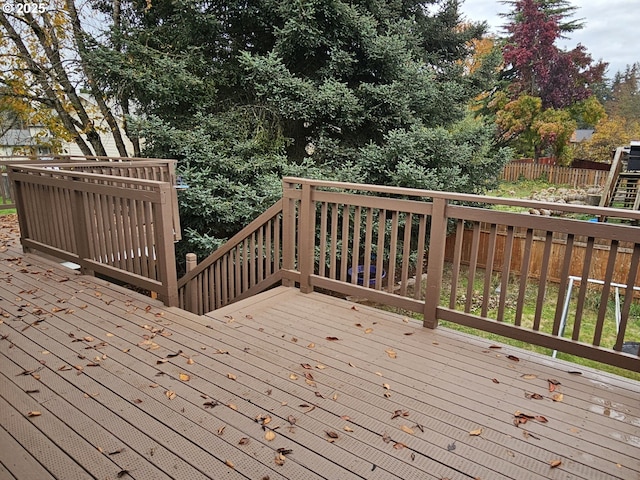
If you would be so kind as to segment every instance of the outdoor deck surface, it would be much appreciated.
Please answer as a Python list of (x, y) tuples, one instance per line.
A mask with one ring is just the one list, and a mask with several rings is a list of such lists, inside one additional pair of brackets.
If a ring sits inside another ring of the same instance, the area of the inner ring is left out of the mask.
[[(433, 332), (399, 316), (317, 293), (305, 295), (292, 288), (281, 287), (202, 317), (188, 314), (99, 279), (80, 275), (32, 255), (24, 256), (9, 238), (0, 249), (0, 479), (245, 479), (519, 479), (640, 479), (640, 384), (506, 346), (492, 348), (489, 342), (439, 328)], [(516, 410), (535, 417), (516, 427), (513, 422)], [(549, 379), (559, 382), (554, 392), (549, 392)]]

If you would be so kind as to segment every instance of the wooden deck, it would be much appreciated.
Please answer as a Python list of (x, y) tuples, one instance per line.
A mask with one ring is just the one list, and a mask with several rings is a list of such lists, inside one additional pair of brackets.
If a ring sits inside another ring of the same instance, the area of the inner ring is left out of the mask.
[[(508, 347), (494, 348), (488, 342), (440, 328), (432, 332), (397, 315), (320, 294), (302, 294), (296, 289), (280, 287), (201, 317), (171, 308), (103, 280), (83, 276), (35, 256), (18, 254), (15, 244), (5, 238), (0, 251), (0, 424), (0, 479), (230, 479), (520, 479), (640, 479), (640, 383)], [(513, 422), (517, 411), (534, 417), (516, 427)], [(550, 393), (549, 379), (560, 382)]]

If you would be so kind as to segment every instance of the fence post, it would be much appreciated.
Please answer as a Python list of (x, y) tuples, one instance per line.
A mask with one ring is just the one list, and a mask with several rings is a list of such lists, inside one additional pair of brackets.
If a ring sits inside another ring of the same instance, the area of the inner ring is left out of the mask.
[(440, 295), (444, 262), (447, 231), (447, 217), (446, 212), (447, 200), (442, 198), (433, 198), (433, 203), (429, 241), (426, 290), (425, 293), (424, 316), (423, 325), (428, 328), (436, 328), (438, 324), (437, 311), (440, 301)]
[(299, 247), (300, 291), (303, 293), (310, 293), (314, 290), (310, 282), (310, 277), (313, 272), (315, 256), (315, 208), (312, 199), (312, 195), (313, 187), (308, 183), (302, 183), (302, 193), (299, 212), (300, 225), (298, 239)]
[[(195, 287), (194, 282), (198, 282), (195, 277), (188, 281), (185, 286), (185, 299), (186, 307), (185, 309), (193, 313), (199, 313), (197, 307), (197, 291)], [(186, 272), (187, 274), (197, 267), (197, 255), (194, 253), (186, 253)]]

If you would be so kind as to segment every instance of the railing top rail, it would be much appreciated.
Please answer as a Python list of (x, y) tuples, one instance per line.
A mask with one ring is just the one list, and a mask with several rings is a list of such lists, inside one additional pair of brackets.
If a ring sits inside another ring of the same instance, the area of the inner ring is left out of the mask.
[(93, 162), (89, 161), (85, 162), (58, 162), (54, 161), (40, 162), (36, 161), (20, 162), (16, 164), (22, 166), (22, 165), (46, 167), (58, 167), (62, 169), (71, 169), (77, 167), (106, 167), (117, 168), (133, 166), (139, 167), (174, 164), (178, 162), (176, 160), (166, 159), (149, 159), (149, 161), (142, 160), (138, 161), (107, 162), (103, 161), (97, 161)]
[(39, 176), (48, 177), (61, 176), (68, 177), (81, 178), (89, 180), (99, 180), (108, 184), (111, 183), (125, 184), (150, 187), (152, 189), (158, 189), (168, 183), (167, 182), (127, 177), (81, 172), (71, 171), (64, 169), (55, 170), (44, 166), (22, 165), (7, 165), (11, 173), (18, 174), (22, 173), (27, 174), (36, 174), (35, 179)]
[(481, 195), (435, 191), (400, 187), (319, 180), (292, 177), (285, 177), (282, 184), (301, 185), (307, 184), (315, 187), (319, 187), (366, 192), (371, 192), (423, 198), (435, 198), (463, 202), (492, 204), (528, 208), (544, 209), (598, 216), (619, 217), (636, 220), (640, 220), (640, 211), (603, 207), (597, 207), (518, 199), (513, 199)]
[(122, 157), (100, 156), (63, 155), (51, 154), (53, 155), (14, 155), (0, 156), (0, 163), (5, 163), (13, 161), (27, 161), (44, 162), (67, 161), (64, 163), (72, 163), (90, 161), (102, 161), (112, 163), (124, 162), (151, 161), (159, 160), (164, 161), (170, 160), (174, 161), (178, 161), (174, 159), (170, 159), (139, 157)]

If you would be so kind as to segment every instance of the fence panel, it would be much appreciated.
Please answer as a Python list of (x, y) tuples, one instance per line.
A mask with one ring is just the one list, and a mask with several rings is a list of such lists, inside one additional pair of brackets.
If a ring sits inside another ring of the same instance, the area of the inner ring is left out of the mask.
[(570, 185), (574, 187), (595, 186), (604, 186), (608, 175), (608, 171), (574, 168), (543, 164), (512, 162), (505, 166), (502, 173), (502, 180), (513, 182), (523, 179), (530, 180), (537, 180), (542, 179), (550, 183), (559, 184)]

